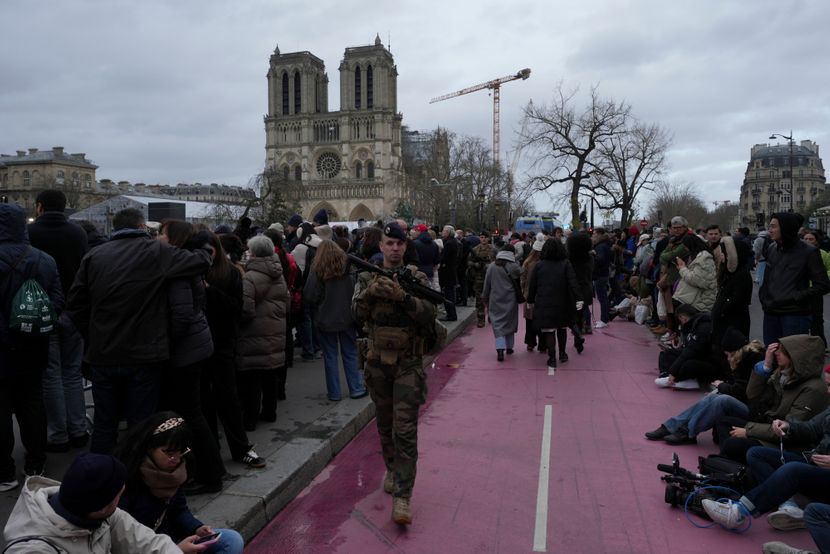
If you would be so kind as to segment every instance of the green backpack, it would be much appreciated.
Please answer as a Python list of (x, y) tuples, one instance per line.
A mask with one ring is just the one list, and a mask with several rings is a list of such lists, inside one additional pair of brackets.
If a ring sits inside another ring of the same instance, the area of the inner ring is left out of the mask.
[[(54, 332), (58, 319), (49, 296), (39, 283), (33, 278), (28, 278), (20, 287), (14, 295), (12, 299), (9, 321), (9, 327), (12, 331), (28, 335), (47, 335)], [(17, 266), (29, 251), (28, 248), (15, 265), (13, 269)]]

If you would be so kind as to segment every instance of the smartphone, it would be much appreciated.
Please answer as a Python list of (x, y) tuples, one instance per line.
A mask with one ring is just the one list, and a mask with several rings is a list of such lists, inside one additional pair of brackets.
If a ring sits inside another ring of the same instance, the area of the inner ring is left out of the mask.
[(814, 453), (814, 451), (803, 451), (802, 454), (803, 457), (808, 464), (814, 464), (812, 457)]
[(193, 544), (203, 544), (215, 541), (221, 536), (221, 532), (218, 532), (203, 536), (193, 541)]

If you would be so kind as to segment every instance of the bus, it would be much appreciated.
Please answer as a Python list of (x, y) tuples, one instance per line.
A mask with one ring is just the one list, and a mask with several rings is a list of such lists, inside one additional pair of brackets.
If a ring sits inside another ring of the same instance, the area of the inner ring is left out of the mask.
[(552, 233), (554, 228), (559, 227), (565, 229), (562, 222), (552, 217), (527, 216), (517, 218), (512, 231), (519, 233), (535, 234), (544, 231), (548, 233)]

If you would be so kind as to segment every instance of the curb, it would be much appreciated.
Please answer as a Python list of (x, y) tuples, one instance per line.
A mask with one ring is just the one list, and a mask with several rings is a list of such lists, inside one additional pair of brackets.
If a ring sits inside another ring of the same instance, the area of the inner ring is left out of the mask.
[[(368, 397), (362, 400), (338, 404), (308, 425), (267, 458), (268, 465), (265, 469), (248, 472), (194, 511), (200, 520), (211, 522), (213, 527), (225, 527), (237, 530), (247, 542), (251, 539), (322, 472), (329, 462), (374, 418), (375, 406)], [(424, 357), (425, 367), (430, 365), (447, 345), (463, 333), (476, 318), (475, 309), (460, 307), (458, 321), (448, 329), (447, 338), (437, 351)]]

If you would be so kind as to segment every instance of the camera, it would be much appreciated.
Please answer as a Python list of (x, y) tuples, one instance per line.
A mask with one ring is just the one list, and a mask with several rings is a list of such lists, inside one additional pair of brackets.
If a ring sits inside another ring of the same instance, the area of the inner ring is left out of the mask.
[(681, 507), (705, 519), (710, 519), (703, 508), (702, 500), (706, 499), (717, 500), (723, 498), (730, 498), (737, 500), (741, 495), (733, 489), (738, 488), (745, 476), (741, 471), (734, 473), (727, 473), (720, 471), (711, 471), (713, 464), (709, 458), (699, 457), (699, 474), (680, 467), (679, 456), (673, 452), (671, 465), (658, 464), (657, 469), (666, 475), (661, 475), (661, 480), (666, 483), (664, 494), (664, 501), (672, 507)]

